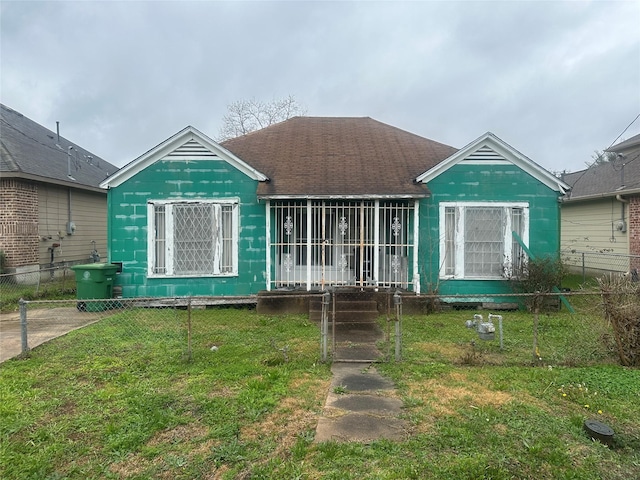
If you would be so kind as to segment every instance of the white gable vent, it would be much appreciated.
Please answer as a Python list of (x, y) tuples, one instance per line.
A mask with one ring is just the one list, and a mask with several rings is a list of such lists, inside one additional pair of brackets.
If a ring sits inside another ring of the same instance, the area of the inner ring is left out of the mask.
[(461, 163), (476, 164), (482, 163), (483, 164), (499, 164), (510, 163), (507, 159), (488, 146), (484, 145), (466, 157)]
[(217, 157), (217, 155), (195, 140), (191, 140), (174, 150), (167, 155), (167, 158), (176, 159), (181, 159), (185, 160), (197, 158), (200, 159)]

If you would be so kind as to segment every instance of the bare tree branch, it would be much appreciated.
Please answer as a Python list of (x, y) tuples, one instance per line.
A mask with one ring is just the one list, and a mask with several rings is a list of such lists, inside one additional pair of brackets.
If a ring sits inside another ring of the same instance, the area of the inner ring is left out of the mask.
[(280, 99), (274, 99), (269, 102), (264, 102), (254, 98), (234, 101), (227, 106), (227, 112), (222, 119), (222, 125), (219, 132), (218, 142), (244, 135), (253, 131), (267, 127), (295, 116), (306, 114), (306, 108), (299, 104), (293, 95)]

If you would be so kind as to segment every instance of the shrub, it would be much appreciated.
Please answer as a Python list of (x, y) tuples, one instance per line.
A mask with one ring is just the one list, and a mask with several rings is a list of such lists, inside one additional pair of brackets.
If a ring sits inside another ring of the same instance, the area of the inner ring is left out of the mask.
[(518, 272), (514, 272), (516, 276), (512, 279), (514, 286), (514, 290), (519, 293), (528, 293), (532, 294), (526, 301), (528, 307), (533, 311), (542, 309), (548, 296), (554, 289), (554, 287), (559, 287), (567, 273), (566, 267), (559, 258), (553, 257), (543, 257), (536, 259), (530, 259), (522, 264)]
[(605, 317), (612, 325), (617, 351), (621, 364), (625, 366), (640, 366), (640, 282), (630, 281), (627, 277), (617, 276), (599, 278), (599, 283), (602, 294), (602, 303)]

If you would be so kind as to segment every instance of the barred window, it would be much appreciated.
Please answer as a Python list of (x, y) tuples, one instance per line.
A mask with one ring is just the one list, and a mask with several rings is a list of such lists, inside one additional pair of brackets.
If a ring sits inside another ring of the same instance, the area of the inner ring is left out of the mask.
[(223, 276), (237, 274), (237, 203), (214, 201), (158, 201), (149, 203), (149, 237), (148, 241), (149, 251), (149, 276)]
[(440, 226), (441, 230), (440, 251), (441, 263), (440, 276), (448, 278), (495, 279), (511, 276), (523, 262), (524, 251), (513, 234), (514, 231), (524, 242), (528, 244), (528, 229), (529, 211), (527, 203), (485, 203), (443, 202), (440, 206)]

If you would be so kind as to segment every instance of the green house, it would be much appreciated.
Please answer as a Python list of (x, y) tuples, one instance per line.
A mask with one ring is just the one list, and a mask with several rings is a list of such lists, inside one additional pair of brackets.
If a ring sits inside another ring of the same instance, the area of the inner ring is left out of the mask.
[(508, 292), (507, 278), (525, 257), (524, 250), (540, 256), (559, 254), (559, 199), (567, 187), (563, 182), (489, 132), (460, 150), (367, 118), (298, 117), (219, 144), (191, 126), (186, 128), (122, 168), (100, 185), (108, 190), (108, 260), (123, 264), (117, 281), (124, 297), (203, 296), (250, 296), (262, 291), (320, 291), (333, 286), (348, 288), (398, 289), (418, 295), (429, 292), (466, 296), (455, 301), (485, 302), (502, 301), (496, 295)]
[(499, 297), (499, 293), (513, 293), (508, 279), (517, 274), (527, 257), (527, 250), (537, 258), (549, 257), (558, 258), (560, 231), (560, 197), (569, 188), (566, 184), (491, 133), (486, 133), (433, 168), (418, 176), (417, 181), (425, 183), (431, 192), (422, 209), (420, 250), (431, 255), (421, 263), (426, 280), (424, 287), (441, 295), (464, 295), (463, 301), (481, 303), (510, 301)]

